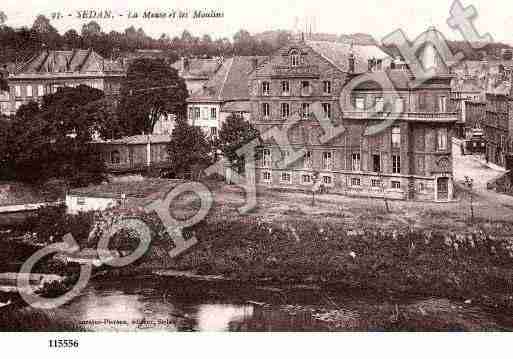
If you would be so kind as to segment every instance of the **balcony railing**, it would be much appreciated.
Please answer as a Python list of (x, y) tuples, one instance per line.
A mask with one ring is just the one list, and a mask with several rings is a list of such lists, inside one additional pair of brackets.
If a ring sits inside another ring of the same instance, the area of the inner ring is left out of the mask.
[(343, 111), (343, 117), (349, 119), (369, 119), (386, 120), (391, 118), (395, 118), (400, 120), (409, 121), (429, 122), (433, 121), (438, 122), (455, 122), (459, 119), (457, 113), (444, 113), (422, 112), (403, 112), (401, 113), (387, 112), (357, 111)]

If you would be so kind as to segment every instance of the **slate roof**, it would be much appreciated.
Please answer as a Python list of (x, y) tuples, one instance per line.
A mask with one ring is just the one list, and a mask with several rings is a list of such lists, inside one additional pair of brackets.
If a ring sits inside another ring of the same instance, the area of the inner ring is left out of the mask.
[(305, 41), (306, 45), (326, 59), (343, 72), (349, 72), (348, 63), (348, 58), (350, 53), (353, 52), (355, 59), (355, 72), (360, 73), (368, 72), (368, 60), (372, 58), (381, 59), (389, 58), (390, 56), (379, 47), (375, 45), (362, 45), (343, 42), (317, 41)]
[(107, 60), (91, 49), (88, 50), (76, 49), (75, 50), (63, 51), (50, 50), (43, 51), (35, 55), (29, 60), (17, 68), (13, 77), (26, 76), (49, 75), (62, 75), (60, 76), (81, 74), (82, 75), (107, 75), (111, 74), (124, 75), (124, 71), (121, 65), (113, 61)]
[(249, 91), (248, 87), (249, 75), (253, 70), (253, 61), (256, 60), (258, 64), (262, 63), (265, 57), (259, 56), (238, 56), (225, 60), (220, 68), (211, 79), (207, 81), (201, 89), (191, 95), (187, 102), (215, 102), (238, 101), (244, 101), (249, 100)]
[(232, 101), (234, 102), (230, 102), (224, 103), (221, 107), (221, 112), (251, 112), (251, 102), (249, 101)]
[(183, 183), (183, 180), (155, 179), (146, 179), (141, 181), (121, 182), (108, 183), (99, 185), (73, 189), (67, 193), (71, 195), (89, 197), (112, 198), (120, 198), (121, 194), (125, 194), (127, 198), (146, 198), (151, 197), (155, 198), (181, 183)]
[(206, 59), (196, 59), (187, 59), (188, 63), (187, 68), (184, 68), (184, 60), (180, 60), (175, 62), (171, 66), (176, 69), (181, 77), (185, 79), (198, 79), (198, 80), (211, 78), (220, 68), (224, 61), (222, 58)]
[(484, 90), (481, 86), (480, 87), (475, 79), (465, 79), (461, 84), (456, 81), (456, 84), (453, 89), (454, 92), (483, 92)]
[[(413, 78), (408, 71), (401, 70), (389, 70), (385, 71), (381, 71), (373, 72), (372, 77), (377, 81), (369, 81), (363, 82), (356, 86), (354, 90), (373, 90), (377, 89), (390, 90), (406, 90), (410, 89), (410, 82)], [(387, 88), (382, 88), (384, 84), (388, 84), (391, 86)]]
[(118, 139), (106, 140), (105, 141), (101, 140), (96, 141), (93, 143), (102, 144), (123, 144), (132, 145), (147, 144), (149, 138), (149, 142), (153, 144), (160, 143), (165, 143), (170, 142), (171, 138), (170, 134), (152, 134), (150, 135), (137, 135), (126, 137)]

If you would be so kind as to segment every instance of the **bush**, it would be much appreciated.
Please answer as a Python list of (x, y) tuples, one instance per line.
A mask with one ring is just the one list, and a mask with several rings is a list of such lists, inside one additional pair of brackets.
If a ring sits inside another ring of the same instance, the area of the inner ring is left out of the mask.
[(29, 232), (36, 233), (39, 242), (44, 243), (60, 242), (65, 234), (71, 233), (80, 246), (86, 242), (94, 220), (95, 212), (85, 212), (74, 215), (66, 214), (66, 205), (59, 205), (57, 206), (48, 206), (38, 209), (35, 214), (28, 219), (25, 224), (25, 230)]

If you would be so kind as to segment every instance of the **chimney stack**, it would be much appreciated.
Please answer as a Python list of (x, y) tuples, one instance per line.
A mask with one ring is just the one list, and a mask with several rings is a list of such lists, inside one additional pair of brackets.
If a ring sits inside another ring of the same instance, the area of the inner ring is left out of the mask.
[(258, 64), (258, 60), (256, 57), (251, 59), (252, 66), (252, 70), (255, 70), (257, 68)]
[(353, 53), (350, 53), (348, 59), (348, 70), (351, 74), (355, 73), (355, 57)]

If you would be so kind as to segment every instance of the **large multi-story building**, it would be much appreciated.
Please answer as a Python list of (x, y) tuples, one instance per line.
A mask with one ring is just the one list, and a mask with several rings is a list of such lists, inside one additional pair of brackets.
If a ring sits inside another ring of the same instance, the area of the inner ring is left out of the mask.
[(122, 79), (127, 75), (124, 70), (118, 63), (105, 59), (93, 50), (51, 51), (42, 51), (20, 66), (8, 76), (9, 88), (7, 105), (2, 109), (5, 114), (14, 114), (21, 105), (33, 101), (39, 101), (44, 95), (56, 92), (57, 88), (66, 86), (73, 87), (80, 85), (85, 85), (102, 90), (108, 95), (117, 94), (120, 88)]
[[(274, 126), (280, 126), (296, 112), (302, 119), (287, 132), (289, 147), (278, 146), (274, 140), (266, 141), (260, 149), (256, 164), (255, 181), (266, 186), (310, 189), (317, 178), (332, 193), (421, 200), (448, 201), (452, 199), (453, 185), (451, 146), (451, 133), (457, 117), (450, 104), (451, 75), (441, 75), (420, 81), (414, 78), (409, 71), (387, 69), (387, 57), (378, 46), (312, 41), (297, 41), (281, 49), (251, 74), (250, 93), (252, 109), (252, 121), (263, 134)], [(333, 126), (342, 126), (346, 130), (326, 143), (321, 141), (323, 133), (320, 121), (330, 121)], [(358, 76), (370, 72), (378, 81), (363, 81), (353, 88), (349, 96), (340, 97), (342, 90)], [(305, 150), (304, 156), (287, 167), (283, 165), (299, 149)], [(311, 112), (313, 104), (322, 111), (321, 119), (312, 119)], [(375, 125), (389, 124), (376, 132)]]
[(510, 100), (508, 95), (500, 94), (492, 94), (486, 93), (485, 117), (481, 119), (480, 123), (486, 142), (486, 156), (489, 161), (501, 167), (505, 167), (506, 161), (506, 154), (509, 148), (509, 143), (510, 138), (509, 127)]
[(209, 136), (216, 137), (225, 119), (231, 114), (235, 114), (249, 121), (251, 112), (250, 99), (248, 87), (249, 76), (265, 58), (261, 56), (236, 56), (236, 57), (225, 59), (221, 67), (215, 74), (187, 99), (188, 119), (190, 124), (199, 127)]

